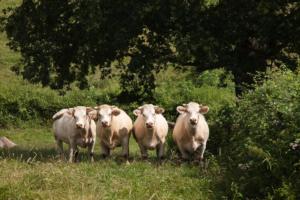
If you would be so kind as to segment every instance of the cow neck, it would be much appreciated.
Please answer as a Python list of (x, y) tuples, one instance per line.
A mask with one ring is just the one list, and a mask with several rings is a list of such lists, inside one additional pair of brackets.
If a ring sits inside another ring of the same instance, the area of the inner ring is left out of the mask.
[(197, 130), (197, 126), (195, 127), (190, 127), (190, 132), (192, 137), (195, 137), (197, 131), (195, 130)]
[(147, 138), (155, 139), (153, 138), (157, 139), (157, 135), (154, 133), (156, 133), (156, 129), (157, 129), (155, 125), (153, 128), (154, 129), (148, 129), (145, 125), (145, 127), (147, 134), (145, 134), (149, 137)]
[(111, 143), (112, 145), (113, 140), (112, 142), (113, 136), (113, 135), (112, 131), (111, 126), (109, 127), (102, 127), (104, 131), (104, 138), (108, 139), (110, 145)]

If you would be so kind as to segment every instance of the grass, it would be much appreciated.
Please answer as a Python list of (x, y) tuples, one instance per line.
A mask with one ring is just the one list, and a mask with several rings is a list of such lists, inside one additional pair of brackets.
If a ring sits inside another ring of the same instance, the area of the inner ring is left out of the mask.
[(216, 199), (218, 194), (213, 191), (219, 175), (217, 171), (213, 168), (208, 171), (201, 171), (199, 166), (186, 163), (179, 164), (168, 160), (164, 161), (161, 165), (157, 165), (153, 151), (148, 161), (144, 161), (139, 158), (139, 153), (137, 145), (134, 140), (131, 140), (130, 151), (132, 158), (129, 165), (118, 161), (116, 156), (121, 149), (116, 149), (111, 158), (104, 160), (99, 159), (99, 143), (96, 147), (96, 163), (89, 163), (85, 150), (81, 151), (80, 158), (81, 162), (74, 164), (70, 164), (59, 159), (55, 149), (55, 143), (50, 128), (46, 127), (38, 127), (36, 128), (8, 129), (0, 131), (1, 136), (5, 135), (13, 141), (18, 144), (17, 148), (10, 150), (0, 150), (0, 169), (1, 173), (0, 190), (0, 199)]

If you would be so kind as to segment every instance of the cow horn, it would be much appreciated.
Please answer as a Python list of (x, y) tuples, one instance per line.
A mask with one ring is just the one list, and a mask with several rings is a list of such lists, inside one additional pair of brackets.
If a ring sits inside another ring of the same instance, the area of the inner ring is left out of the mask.
[(184, 103), (185, 104), (181, 104), (185, 107), (188, 105)]

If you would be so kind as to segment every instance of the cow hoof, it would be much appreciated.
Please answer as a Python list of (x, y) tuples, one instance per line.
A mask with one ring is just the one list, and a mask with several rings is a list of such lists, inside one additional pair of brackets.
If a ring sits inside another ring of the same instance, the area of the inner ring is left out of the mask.
[(108, 158), (108, 155), (104, 154), (101, 154), (100, 157), (101, 159), (105, 159)]
[(142, 156), (142, 158), (141, 156), (142, 160), (147, 160), (148, 158), (148, 156)]

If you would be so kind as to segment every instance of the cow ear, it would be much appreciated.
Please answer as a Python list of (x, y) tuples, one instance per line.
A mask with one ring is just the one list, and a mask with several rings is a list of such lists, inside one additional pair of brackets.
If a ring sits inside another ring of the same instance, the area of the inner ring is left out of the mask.
[(178, 113), (182, 114), (186, 112), (187, 110), (185, 107), (181, 106), (177, 106), (177, 108), (176, 109)]
[(75, 110), (74, 108), (69, 108), (67, 112), (69, 114), (73, 116), (74, 116)]
[(98, 120), (98, 111), (97, 110), (93, 110), (89, 112), (88, 111), (88, 116), (92, 119), (96, 121)]
[(64, 113), (68, 112), (68, 109), (61, 109), (61, 110), (54, 114), (52, 118), (54, 120), (59, 119)]
[(209, 107), (207, 106), (201, 106), (199, 111), (201, 114), (205, 114), (209, 111)]
[(117, 108), (114, 108), (112, 111), (112, 115), (116, 116), (120, 114), (121, 112), (121, 110)]
[(141, 110), (139, 109), (135, 109), (133, 112), (134, 115), (137, 116), (141, 114)]
[(160, 114), (164, 113), (165, 110), (163, 108), (156, 106), (155, 108), (155, 112), (156, 114)]

